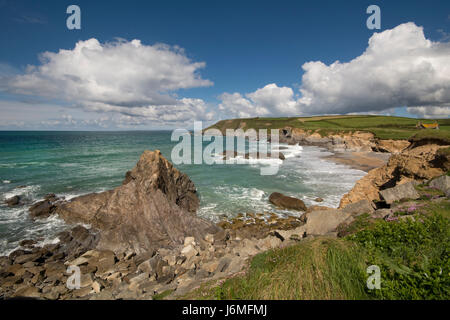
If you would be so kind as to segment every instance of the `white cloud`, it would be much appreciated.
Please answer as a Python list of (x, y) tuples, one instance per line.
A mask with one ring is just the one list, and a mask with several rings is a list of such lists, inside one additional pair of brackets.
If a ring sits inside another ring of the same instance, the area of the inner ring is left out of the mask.
[(79, 41), (73, 50), (60, 50), (56, 53), (46, 52), (41, 55), (41, 66), (29, 66), (24, 74), (2, 77), (2, 90), (21, 95), (32, 95), (65, 101), (89, 110), (94, 110), (98, 112), (115, 111), (125, 114), (151, 118), (157, 120), (152, 116), (160, 115), (159, 120), (186, 119), (186, 113), (195, 118), (199, 115), (194, 113), (198, 111), (204, 112), (199, 117), (205, 117), (205, 105), (203, 101), (196, 99), (179, 99), (174, 95), (177, 90), (198, 87), (210, 86), (213, 82), (201, 78), (197, 71), (205, 66), (205, 62), (193, 62), (187, 57), (182, 49), (161, 44), (152, 45), (144, 45), (138, 40), (126, 41), (121, 39), (111, 43), (102, 44), (96, 39), (91, 39), (84, 41)]
[(450, 103), (450, 43), (434, 42), (426, 39), (422, 28), (412, 23), (406, 23), (380, 33), (376, 33), (370, 38), (368, 47), (363, 54), (347, 63), (335, 62), (331, 66), (319, 61), (308, 62), (303, 65), (304, 72), (300, 89), (301, 97), (296, 98), (291, 88), (270, 84), (244, 96), (238, 93), (220, 95), (220, 109), (234, 116), (245, 117), (273, 115), (302, 115), (392, 112), (393, 107), (427, 107), (427, 114), (438, 113), (449, 116), (448, 109), (443, 107)]
[(298, 102), (294, 98), (294, 93), (292, 89), (288, 87), (279, 87), (275, 84), (269, 84), (264, 87), (259, 89), (254, 92), (246, 94), (246, 98), (238, 93), (228, 94), (227, 92), (218, 97), (222, 101), (219, 105), (219, 110), (231, 115), (245, 118), (257, 116), (282, 115), (298, 115), (300, 111)]
[(179, 122), (188, 121), (193, 119), (204, 120), (211, 120), (213, 116), (213, 112), (208, 112), (206, 103), (201, 99), (183, 98), (178, 100), (176, 104), (170, 105), (135, 107), (114, 106), (101, 103), (93, 103), (85, 106), (85, 110), (96, 111), (106, 111), (115, 112), (132, 117), (138, 117), (142, 118), (142, 121), (149, 121), (165, 123), (170, 122)]
[(430, 107), (411, 107), (407, 108), (407, 111), (411, 114), (417, 115), (421, 118), (446, 118), (450, 117), (450, 106), (436, 107), (428, 106)]
[(370, 38), (368, 47), (362, 55), (347, 63), (336, 62), (328, 66), (321, 62), (308, 62), (303, 65), (304, 72), (301, 89), (302, 97), (299, 102), (304, 105), (303, 109), (310, 113), (340, 113), (368, 111), (378, 111), (400, 106), (441, 106), (450, 102), (450, 43), (433, 42), (425, 38), (422, 28), (417, 26), (413, 23), (406, 23), (380, 33), (376, 33)]

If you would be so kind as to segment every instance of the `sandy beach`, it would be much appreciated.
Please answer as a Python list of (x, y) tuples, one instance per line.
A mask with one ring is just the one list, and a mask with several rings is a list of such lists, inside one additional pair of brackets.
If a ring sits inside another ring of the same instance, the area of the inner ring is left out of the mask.
[(391, 155), (390, 153), (368, 152), (339, 152), (329, 156), (323, 157), (336, 163), (345, 164), (350, 166), (353, 168), (367, 172), (375, 168), (377, 168), (385, 164), (389, 159)]

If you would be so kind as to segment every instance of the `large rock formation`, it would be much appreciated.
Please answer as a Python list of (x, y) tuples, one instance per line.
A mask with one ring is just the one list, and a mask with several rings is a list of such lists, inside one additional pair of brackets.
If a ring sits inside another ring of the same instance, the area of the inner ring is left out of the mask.
[(70, 223), (79, 222), (89, 224), (93, 227), (100, 230), (101, 237), (97, 248), (121, 252), (131, 249), (137, 252), (145, 251), (160, 247), (170, 247), (182, 243), (186, 235), (203, 238), (205, 234), (218, 232), (218, 228), (210, 222), (199, 218), (195, 214), (199, 202), (194, 184), (189, 177), (178, 170), (158, 151), (145, 151), (135, 167), (127, 173), (122, 185), (112, 190), (100, 193), (94, 193), (75, 198), (71, 201), (58, 207), (57, 212), (63, 219)]
[(381, 140), (376, 138), (372, 133), (368, 132), (358, 131), (346, 133), (340, 133), (330, 134), (323, 136), (316, 131), (290, 127), (281, 128), (279, 139), (283, 143), (321, 146), (327, 148), (332, 151), (339, 152), (345, 151), (366, 152), (374, 151), (378, 152), (399, 153), (410, 145), (410, 142), (403, 140)]
[(412, 146), (400, 153), (392, 155), (387, 164), (379, 168), (371, 170), (368, 174), (358, 181), (350, 192), (342, 197), (339, 208), (342, 208), (351, 203), (357, 202), (364, 199), (371, 201), (377, 201), (381, 200), (379, 192), (385, 189), (414, 180), (421, 181), (425, 181), (444, 174), (448, 169), (450, 163), (450, 159), (439, 152), (439, 150), (446, 147), (436, 144), (430, 144), (426, 145)]

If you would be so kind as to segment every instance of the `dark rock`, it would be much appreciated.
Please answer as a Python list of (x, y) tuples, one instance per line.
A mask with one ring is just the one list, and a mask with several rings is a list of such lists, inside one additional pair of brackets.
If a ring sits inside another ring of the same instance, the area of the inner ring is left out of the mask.
[(9, 206), (7, 207), (11, 207), (16, 206), (20, 204), (20, 200), (21, 200), (20, 196), (16, 196), (18, 195), (14, 196), (5, 200), (5, 203)]
[(195, 187), (189, 177), (179, 171), (157, 151), (145, 151), (136, 166), (128, 173), (123, 185), (109, 191), (81, 196), (59, 206), (57, 210), (58, 214), (69, 223), (78, 222), (87, 223), (98, 229), (101, 235), (98, 246), (99, 249), (108, 249), (117, 252), (124, 252), (131, 248), (138, 253), (161, 247), (171, 247), (181, 243), (187, 235), (202, 238), (208, 233), (214, 233), (219, 230), (214, 224), (198, 217), (193, 213), (198, 209), (199, 201)]
[(11, 265), (11, 260), (7, 257), (5, 256), (1, 256), (0, 259), (0, 270), (1, 270)]
[(301, 200), (293, 197), (289, 197), (284, 195), (280, 193), (275, 192), (270, 195), (269, 200), (271, 203), (278, 207), (286, 209), (289, 209), (301, 211), (306, 211), (307, 209), (305, 203)]
[(46, 218), (53, 214), (55, 212), (56, 208), (56, 207), (51, 201), (47, 200), (43, 200), (38, 202), (34, 204), (29, 208), (30, 216), (33, 218)]
[(22, 240), (19, 244), (20, 246), (30, 248), (34, 246), (37, 242), (35, 240), (29, 239), (24, 239), (26, 240)]
[(63, 231), (58, 234), (58, 237), (61, 243), (65, 243), (69, 242), (72, 238), (71, 233), (68, 231)]
[(14, 261), (17, 264), (23, 264), (30, 261), (35, 261), (42, 257), (43, 256), (39, 253), (29, 253), (31, 254), (27, 254), (21, 255), (16, 257)]
[(161, 256), (157, 255), (154, 255), (149, 261), (152, 273), (155, 274), (157, 280), (160, 278), (164, 277), (165, 275), (163, 272), (163, 268), (166, 266), (168, 266), (168, 263), (166, 261), (162, 260)]
[(48, 194), (44, 196), (44, 200), (47, 200), (51, 202), (56, 202), (59, 198), (53, 193), (49, 193), (51, 194)]
[(156, 252), (153, 250), (149, 251), (147, 251), (137, 255), (133, 257), (133, 259), (136, 265), (139, 265), (145, 261), (149, 260), (151, 258), (155, 255)]
[(20, 249), (18, 249), (14, 251), (9, 254), (9, 258), (12, 262), (13, 261), (17, 258), (16, 257), (29, 253), (31, 253), (31, 251), (27, 250), (27, 251)]

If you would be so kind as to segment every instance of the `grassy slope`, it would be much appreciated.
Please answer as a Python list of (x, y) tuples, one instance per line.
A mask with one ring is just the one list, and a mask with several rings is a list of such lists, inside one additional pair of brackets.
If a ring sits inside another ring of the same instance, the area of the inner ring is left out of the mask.
[(325, 135), (329, 133), (361, 131), (368, 131), (374, 133), (379, 139), (406, 139), (419, 132), (426, 132), (432, 136), (436, 134), (444, 135), (450, 139), (450, 119), (443, 119), (437, 120), (440, 126), (440, 130), (420, 130), (415, 127), (418, 121), (425, 123), (434, 123), (434, 120), (416, 119), (401, 117), (377, 116), (365, 116), (329, 116), (294, 118), (260, 118), (242, 119), (222, 120), (210, 127), (221, 130), (228, 129), (237, 129), (241, 127), (243, 130), (251, 128), (258, 129), (279, 129), (287, 126), (309, 130), (317, 130), (320, 134)]
[[(230, 279), (218, 285), (214, 283), (207, 284), (185, 296), (186, 299), (450, 299), (450, 202), (434, 203), (429, 200), (422, 200), (426, 205), (416, 217), (416, 221), (409, 220), (389, 222), (382, 220), (370, 221), (365, 214), (351, 226), (351, 234), (342, 239), (322, 238), (303, 241), (296, 245), (290, 247), (268, 251), (254, 257), (247, 275)], [(381, 267), (381, 290), (367, 290), (366, 285), (366, 267), (374, 264)]]

